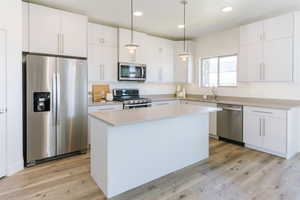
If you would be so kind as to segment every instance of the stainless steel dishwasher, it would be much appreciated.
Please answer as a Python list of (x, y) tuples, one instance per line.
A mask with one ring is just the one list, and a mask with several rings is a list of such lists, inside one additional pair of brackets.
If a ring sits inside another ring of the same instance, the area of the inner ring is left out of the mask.
[(219, 139), (235, 143), (242, 145), (244, 145), (243, 136), (243, 106), (239, 105), (222, 104), (218, 104), (218, 107), (223, 109), (219, 112), (217, 114), (217, 134), (219, 138)]

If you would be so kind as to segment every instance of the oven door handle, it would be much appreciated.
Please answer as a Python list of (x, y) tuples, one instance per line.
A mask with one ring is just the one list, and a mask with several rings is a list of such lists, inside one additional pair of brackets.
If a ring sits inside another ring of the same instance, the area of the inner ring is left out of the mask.
[(149, 103), (144, 103), (146, 104), (127, 104), (123, 106), (126, 107), (135, 107), (146, 106), (150, 106), (153, 104)]
[(223, 107), (223, 110), (238, 111), (242, 111), (242, 108), (237, 108), (227, 107)]

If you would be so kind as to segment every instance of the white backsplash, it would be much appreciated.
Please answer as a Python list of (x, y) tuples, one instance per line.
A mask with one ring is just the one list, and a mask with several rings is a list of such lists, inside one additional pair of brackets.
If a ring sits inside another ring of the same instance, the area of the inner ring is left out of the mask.
[[(126, 82), (120, 82), (116, 83), (109, 83), (110, 89), (122, 88), (139, 89), (141, 95), (149, 95), (168, 94), (175, 94), (176, 90), (176, 85), (171, 83), (142, 83), (132, 82), (134, 83)], [(89, 91), (91, 91), (91, 88), (93, 84), (107, 84), (105, 83), (89, 83)]]

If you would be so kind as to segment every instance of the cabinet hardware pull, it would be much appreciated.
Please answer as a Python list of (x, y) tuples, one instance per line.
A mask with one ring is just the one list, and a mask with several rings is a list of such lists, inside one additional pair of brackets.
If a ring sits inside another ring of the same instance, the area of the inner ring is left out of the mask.
[(265, 114), (274, 114), (272, 112), (262, 111), (253, 111), (253, 112)]
[(266, 136), (266, 119), (264, 117), (263, 122), (263, 136)]
[(62, 52), (64, 55), (64, 35), (62, 33), (62, 43), (61, 41), (62, 45)]
[(60, 34), (57, 34), (57, 39), (58, 45), (57, 43), (58, 47), (57, 45), (58, 50), (58, 54), (60, 54)]
[(262, 136), (262, 127), (261, 129), (262, 125), (262, 120), (263, 119), (259, 118), (259, 130), (260, 128), (259, 132), (259, 136)]

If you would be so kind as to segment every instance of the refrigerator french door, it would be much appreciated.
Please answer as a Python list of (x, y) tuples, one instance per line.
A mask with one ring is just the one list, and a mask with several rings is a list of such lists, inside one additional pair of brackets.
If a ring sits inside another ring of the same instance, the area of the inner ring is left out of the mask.
[(26, 84), (25, 91), (26, 95), (25, 108), (26, 118), (25, 129), (25, 154), (24, 156), (26, 161), (25, 165), (29, 166), (46, 160), (76, 153), (84, 152), (87, 147), (87, 66), (85, 60), (35, 55), (26, 55), (24, 63), (24, 77)]

